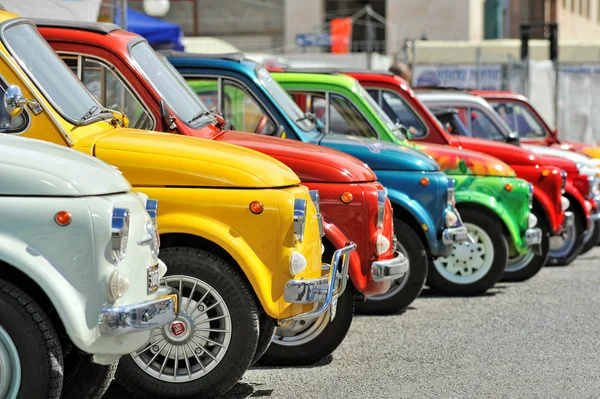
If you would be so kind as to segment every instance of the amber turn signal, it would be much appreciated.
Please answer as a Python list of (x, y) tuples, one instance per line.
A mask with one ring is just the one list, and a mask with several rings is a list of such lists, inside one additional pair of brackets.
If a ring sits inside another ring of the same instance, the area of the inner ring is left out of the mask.
[(504, 188), (505, 188), (505, 190), (509, 192), (512, 191), (513, 187), (512, 184), (508, 183), (509, 184), (506, 184)]
[(65, 211), (60, 211), (56, 213), (54, 218), (57, 224), (61, 226), (65, 226), (70, 224), (71, 220), (71, 216), (69, 212)]
[(549, 174), (549, 170), (543, 170), (542, 172), (542, 176), (545, 177), (547, 177)]
[(351, 203), (353, 199), (353, 195), (349, 192), (344, 192), (340, 197), (342, 202), (346, 204), (347, 204)]
[(423, 186), (427, 186), (429, 183), (429, 179), (426, 177), (424, 177), (420, 179), (420, 184)]
[(249, 206), (250, 211), (255, 214), (259, 214), (263, 212), (264, 208), (263, 204), (261, 202), (257, 201), (252, 201)]

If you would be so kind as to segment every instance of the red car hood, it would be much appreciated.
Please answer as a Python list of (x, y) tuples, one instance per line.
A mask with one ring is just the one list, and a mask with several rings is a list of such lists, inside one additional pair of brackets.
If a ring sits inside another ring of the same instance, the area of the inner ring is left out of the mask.
[(497, 158), (510, 165), (545, 165), (547, 164), (543, 158), (537, 155), (532, 152), (518, 146), (489, 140), (460, 136), (452, 136), (457, 140), (461, 147), (474, 151), (478, 151)]

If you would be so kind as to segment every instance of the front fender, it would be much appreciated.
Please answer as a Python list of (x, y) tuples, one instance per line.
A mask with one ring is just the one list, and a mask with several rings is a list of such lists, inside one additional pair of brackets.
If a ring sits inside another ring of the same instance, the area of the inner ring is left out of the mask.
[(0, 260), (22, 272), (34, 281), (42, 290), (50, 300), (58, 315), (69, 337), (75, 346), (83, 350), (89, 348), (97, 338), (96, 335), (97, 325), (88, 326), (86, 320), (86, 297), (73, 287), (63, 276), (51, 262), (23, 241), (13, 236), (0, 233)]
[(289, 304), (284, 301), (284, 286), (291, 277), (287, 270), (277, 274), (265, 264), (248, 244), (245, 239), (228, 226), (213, 219), (196, 214), (180, 213), (168, 213), (161, 216), (159, 212), (158, 223), (160, 234), (177, 233), (183, 233), (203, 238), (216, 244), (228, 253), (235, 261), (249, 282), (265, 312), (274, 319), (281, 319), (312, 310), (312, 304), (308, 305)]
[(422, 231), (426, 238), (428, 246), (433, 256), (438, 255), (440, 249), (443, 245), (437, 237), (436, 227), (429, 213), (419, 202), (413, 200), (406, 194), (388, 186), (387, 189), (389, 198), (392, 203), (393, 204), (402, 208), (410, 214), (417, 222), (422, 229)]
[(560, 231), (561, 227), (564, 217), (564, 212), (559, 213), (555, 211), (554, 201), (551, 200), (547, 194), (534, 185), (533, 195), (535, 200), (541, 205), (545, 213), (549, 226), (551, 226), (553, 234), (557, 235)]
[(590, 227), (590, 213), (586, 205), (586, 201), (581, 193), (573, 183), (571, 180), (567, 180), (565, 187), (565, 193), (571, 203), (576, 202), (572, 205), (579, 207), (579, 211), (576, 215), (580, 215), (580, 217), (586, 218), (581, 220), (586, 229)]
[(528, 247), (521, 234), (521, 228), (517, 222), (517, 216), (507, 208), (504, 204), (497, 201), (495, 197), (479, 192), (470, 190), (456, 191), (456, 202), (462, 206), (467, 207), (471, 204), (476, 204), (484, 207), (494, 213), (502, 222), (507, 229), (516, 249), (520, 253), (525, 253), (528, 251)]

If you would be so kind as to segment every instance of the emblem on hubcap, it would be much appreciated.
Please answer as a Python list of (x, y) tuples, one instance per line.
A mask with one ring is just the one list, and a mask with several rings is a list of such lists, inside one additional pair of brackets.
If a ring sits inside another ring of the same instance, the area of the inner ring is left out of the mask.
[(178, 337), (183, 334), (185, 333), (186, 329), (185, 324), (181, 321), (174, 321), (170, 326), (170, 330), (173, 335), (173, 336)]

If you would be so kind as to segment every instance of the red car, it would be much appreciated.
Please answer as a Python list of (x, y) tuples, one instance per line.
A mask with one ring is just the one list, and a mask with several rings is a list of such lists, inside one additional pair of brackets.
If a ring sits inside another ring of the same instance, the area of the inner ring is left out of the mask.
[[(357, 159), (338, 151), (315, 145), (272, 137), (229, 130), (223, 118), (207, 110), (178, 73), (167, 63), (162, 61), (142, 37), (125, 31), (111, 24), (45, 21), (37, 21), (40, 33), (106, 107), (116, 102), (120, 104), (131, 121), (130, 127), (148, 129), (221, 141), (254, 149), (277, 159), (289, 166), (311, 190), (319, 190), (321, 211), (324, 219), (324, 242), (327, 249), (343, 247), (349, 241), (355, 242), (359, 248), (351, 255), (349, 274), (354, 288), (346, 298), (340, 298), (335, 318), (331, 322), (328, 316), (288, 326), (278, 326), (273, 343), (261, 359), (272, 364), (310, 364), (326, 356), (338, 346), (349, 329), (353, 310), (353, 295), (362, 298), (387, 292), (392, 280), (401, 278), (409, 267), (405, 256), (395, 251), (391, 204), (384, 189), (371, 169)], [(117, 373), (117, 379), (126, 379), (129, 387), (152, 395), (152, 387), (142, 381), (148, 376), (127, 356), (121, 360), (121, 370), (124, 363), (132, 374), (125, 375)], [(273, 335), (273, 320), (261, 321), (261, 341), (266, 341), (265, 350)], [(152, 383), (176, 396), (180, 385), (158, 380)], [(201, 125), (191, 123), (194, 119), (205, 118), (208, 122)], [(416, 298), (417, 292), (411, 294), (410, 302)], [(189, 109), (197, 109), (191, 116)]]
[[(543, 212), (537, 212), (546, 217), (545, 223), (550, 226), (551, 234), (559, 237), (575, 224), (579, 224), (581, 230), (585, 230), (589, 224), (589, 212), (582, 194), (575, 185), (575, 177), (578, 173), (577, 167), (573, 162), (558, 158), (542, 157), (517, 146), (476, 138), (452, 135), (448, 133), (427, 107), (416, 96), (412, 89), (401, 78), (389, 73), (345, 72), (356, 79), (372, 94), (388, 92), (391, 101), (395, 101), (394, 108), (388, 104), (380, 104), (388, 114), (394, 112), (391, 120), (397, 120), (406, 125), (410, 125), (407, 121), (412, 119), (422, 128), (413, 130), (412, 140), (420, 140), (432, 143), (443, 144), (485, 153), (506, 162), (514, 169), (518, 176), (534, 184), (534, 206)], [(557, 176), (542, 176), (541, 165), (546, 168), (553, 167), (569, 171), (570, 178), (565, 183), (565, 194), (573, 205), (578, 204), (576, 215), (579, 220), (569, 217), (565, 218), (561, 197), (560, 184), (556, 185), (550, 181), (561, 177)], [(583, 231), (573, 235), (577, 242), (569, 252), (552, 257), (552, 250), (549, 262), (553, 264), (568, 264), (577, 256), (583, 245)], [(383, 102), (386, 96), (382, 95), (377, 97)]]

